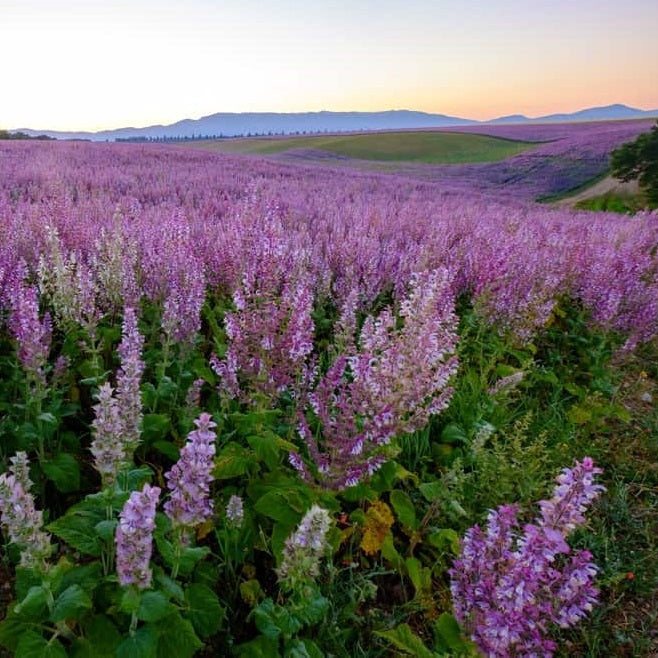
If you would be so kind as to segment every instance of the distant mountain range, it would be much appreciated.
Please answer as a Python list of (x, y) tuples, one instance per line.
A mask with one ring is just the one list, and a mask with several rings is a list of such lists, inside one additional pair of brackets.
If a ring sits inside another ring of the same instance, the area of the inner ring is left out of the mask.
[(249, 135), (364, 131), (369, 130), (434, 128), (472, 125), (477, 124), (568, 122), (658, 117), (658, 110), (645, 111), (619, 104), (590, 108), (567, 114), (555, 114), (532, 118), (517, 114), (503, 117), (484, 122), (444, 115), (405, 110), (397, 110), (377, 112), (331, 112), (327, 111), (299, 113), (218, 113), (197, 119), (185, 119), (169, 125), (157, 125), (140, 128), (131, 127), (95, 132), (70, 132), (21, 128), (16, 130), (32, 136), (45, 135), (59, 139), (83, 139), (97, 141), (108, 141), (134, 139), (194, 138)]

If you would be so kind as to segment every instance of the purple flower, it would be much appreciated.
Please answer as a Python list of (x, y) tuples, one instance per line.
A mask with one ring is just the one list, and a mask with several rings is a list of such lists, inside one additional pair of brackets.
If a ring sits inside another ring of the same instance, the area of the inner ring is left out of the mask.
[(121, 416), (118, 402), (109, 383), (101, 384), (97, 397), (98, 404), (94, 406), (95, 417), (92, 423), (94, 438), (91, 444), (90, 449), (94, 458), (94, 466), (101, 475), (103, 488), (113, 484), (121, 467), (128, 462), (131, 456), (124, 439), (124, 424)]
[(33, 375), (40, 381), (44, 381), (44, 368), (47, 362), (50, 350), (52, 330), (50, 316), (47, 312), (40, 319), (39, 311), (38, 292), (36, 286), (28, 286), (20, 282), (15, 284), (10, 294), (11, 313), (8, 320), (8, 326), (11, 333), (18, 345), (18, 357), (25, 370)]
[(117, 398), (122, 425), (123, 440), (129, 453), (133, 453), (140, 441), (140, 432), (142, 416), (142, 406), (140, 384), (145, 365), (141, 358), (144, 340), (138, 330), (136, 312), (130, 307), (126, 307), (124, 311), (122, 338), (118, 351), (121, 361), (121, 367), (117, 374)]
[(242, 525), (244, 518), (243, 499), (236, 495), (231, 495), (225, 509), (227, 521), (234, 527), (238, 528)]
[(331, 518), (328, 511), (314, 504), (306, 513), (302, 519), (296, 531), (286, 539), (281, 563), (277, 571), (280, 580), (291, 586), (300, 581), (311, 579), (317, 576), (319, 572), (320, 561), (330, 549), (326, 536), (331, 527)]
[(43, 531), (43, 514), (35, 508), (34, 498), (30, 491), (32, 483), (29, 477), (29, 464), (26, 453), (20, 452), (12, 457), (8, 473), (0, 474), (0, 521), (6, 528), (10, 542), (15, 543), (21, 550), (21, 566), (44, 571), (48, 568), (47, 561), (52, 551), (49, 534)]
[(541, 515), (521, 530), (517, 506), (503, 506), (489, 513), (486, 532), (476, 525), (467, 531), (461, 546), (461, 554), (450, 571), (455, 614), (482, 652), (489, 656), (532, 655), (552, 656), (556, 646), (549, 636), (553, 627), (570, 627), (584, 617), (597, 602), (598, 591), (593, 583), (598, 570), (588, 551), (572, 552), (565, 539), (575, 527), (585, 521), (583, 514), (604, 488), (593, 482), (595, 475), (601, 473), (589, 457), (566, 470), (557, 478), (558, 484), (550, 501), (540, 501)]
[(117, 570), (120, 582), (123, 586), (134, 585), (140, 589), (146, 589), (151, 585), (152, 573), (149, 565), (152, 552), (152, 535), (155, 528), (155, 519), (156, 507), (160, 493), (160, 488), (145, 484), (141, 492), (137, 491), (133, 492), (124, 506), (119, 516), (119, 523), (116, 530)]
[(213, 430), (216, 424), (208, 413), (202, 413), (195, 422), (197, 429), (189, 433), (186, 445), (182, 448), (179, 460), (165, 476), (168, 488), (171, 492), (169, 500), (164, 505), (165, 512), (171, 518), (173, 526), (189, 529), (211, 518), (213, 510), (213, 505), (209, 492), (209, 486), (213, 479), (212, 473), (216, 434)]
[[(308, 416), (300, 415), (298, 433), (305, 443), (319, 482), (328, 488), (339, 489), (352, 486), (373, 473), (386, 461), (388, 446), (395, 436), (417, 430), (426, 425), (430, 416), (444, 410), (453, 393), (447, 383), (456, 372), (457, 319), (453, 310), (454, 302), (448, 272), (437, 270), (411, 276), (407, 293), (401, 301), (398, 317), (389, 306), (376, 317), (371, 315), (366, 318), (358, 338), (353, 336), (348, 353), (338, 356), (306, 398), (309, 409), (321, 424), (321, 435), (312, 431)], [(297, 452), (288, 456), (291, 463), (307, 480), (311, 473)], [(339, 329), (344, 333), (350, 323), (340, 321)]]

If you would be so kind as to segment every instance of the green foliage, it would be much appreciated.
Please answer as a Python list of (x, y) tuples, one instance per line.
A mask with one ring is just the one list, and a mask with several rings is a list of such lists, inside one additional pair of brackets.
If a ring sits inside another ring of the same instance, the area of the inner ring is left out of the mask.
[(201, 147), (230, 152), (273, 154), (300, 148), (326, 151), (350, 158), (385, 162), (406, 161), (439, 164), (454, 164), (476, 162), (492, 162), (504, 159), (535, 147), (535, 144), (490, 136), (460, 133), (415, 131), (411, 132), (387, 132), (356, 135), (346, 135), (313, 137), (253, 138), (206, 143), (198, 143)]
[(658, 207), (658, 122), (649, 132), (640, 134), (633, 142), (628, 142), (612, 152), (611, 157), (611, 167), (613, 176), (623, 181), (638, 180), (640, 186), (645, 191), (650, 207)]
[[(588, 623), (561, 638), (574, 655), (612, 655), (637, 643), (650, 656), (652, 612), (619, 640), (619, 598), (628, 612), (651, 609), (658, 586), (658, 510), (655, 503), (658, 423), (655, 407), (641, 402), (640, 393), (656, 392), (658, 354), (647, 346), (629, 382), (619, 382), (618, 337), (593, 331), (576, 304), (563, 299), (545, 331), (521, 347), (484, 325), (470, 308), (460, 308), (460, 369), (450, 407), (419, 432), (399, 438), (391, 451), (392, 459), (369, 480), (342, 492), (325, 491), (302, 481), (288, 463), (288, 453), (297, 447), (294, 401), (287, 399), (250, 406), (214, 394), (215, 376), (207, 366), (207, 349), (222, 349), (221, 308), (208, 302), (204, 310), (208, 344), (198, 344), (186, 354), (161, 346), (157, 311), (144, 308), (142, 329), (148, 337), (141, 444), (134, 465), (122, 472), (114, 488), (100, 493), (88, 452), (94, 389), (116, 370), (115, 348), (120, 336), (108, 322), (95, 360), (80, 345), (84, 337), (60, 338), (73, 373), (60, 383), (38, 391), (16, 365), (12, 346), (0, 343), (0, 457), (4, 463), (20, 447), (31, 452), (36, 494), (56, 546), (50, 569), (45, 574), (14, 567), (19, 553), (10, 545), (0, 566), (13, 574), (13, 594), (0, 623), (0, 645), (15, 656), (166, 658), (191, 655), (296, 656), (476, 655), (453, 617), (447, 574), (465, 529), (484, 518), (488, 509), (503, 503), (529, 503), (546, 495), (556, 471), (588, 453), (606, 468), (607, 494), (592, 521), (592, 531), (576, 536), (580, 546), (590, 549), (600, 567), (604, 604)], [(116, 575), (114, 545), (118, 513), (130, 493), (148, 482), (165, 487), (164, 474), (176, 459), (198, 411), (184, 400), (191, 380), (204, 378), (202, 403), (219, 425), (213, 489), (215, 518), (182, 538), (162, 512), (157, 515), (152, 562), (153, 584), (144, 592), (120, 586)], [(327, 537), (330, 547), (317, 579), (284, 584), (276, 574), (287, 541), (313, 503), (330, 511), (334, 526)], [(245, 518), (235, 526), (226, 519), (225, 506), (233, 494), (242, 498)], [(317, 338), (332, 346), (330, 307), (315, 314), (328, 320)], [(502, 378), (523, 372), (516, 385), (495, 390)]]

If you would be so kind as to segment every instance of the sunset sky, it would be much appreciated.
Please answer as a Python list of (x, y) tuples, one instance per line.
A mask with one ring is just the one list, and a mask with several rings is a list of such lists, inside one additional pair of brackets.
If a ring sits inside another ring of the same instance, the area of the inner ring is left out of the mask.
[(517, 112), (533, 116), (619, 102), (645, 109), (658, 109), (658, 0), (457, 0), (189, 0), (178, 2), (159, 0), (0, 0), (0, 60), (2, 64), (2, 92), (0, 96), (0, 128), (92, 130), (167, 123), (217, 112), (416, 109), (480, 120)]

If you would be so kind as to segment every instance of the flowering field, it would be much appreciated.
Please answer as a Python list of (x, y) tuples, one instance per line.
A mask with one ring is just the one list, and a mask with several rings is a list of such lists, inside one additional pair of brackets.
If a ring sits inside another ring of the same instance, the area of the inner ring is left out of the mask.
[[(522, 142), (547, 142), (516, 154), (490, 163), (488, 158), (480, 157), (469, 163), (422, 165), (411, 163), (388, 163), (384, 166), (400, 175), (418, 180), (434, 182), (469, 195), (475, 191), (506, 198), (527, 200), (544, 199), (564, 194), (587, 183), (607, 170), (609, 153), (622, 144), (633, 140), (642, 132), (649, 130), (653, 120), (639, 120), (549, 124), (497, 124), (445, 128), (436, 132), (443, 133), (492, 136)], [(322, 148), (322, 138), (305, 137), (301, 138), (278, 138), (274, 140), (231, 140), (216, 142), (199, 141), (195, 144), (200, 148), (216, 149), (247, 148), (287, 161), (318, 164), (380, 168), (384, 165), (351, 160)], [(262, 144), (276, 145), (276, 149), (268, 150)], [(290, 150), (282, 151), (287, 143)]]
[[(609, 436), (611, 426), (644, 438), (646, 488), (632, 503), (644, 506), (655, 482), (651, 437), (658, 426), (650, 401), (657, 376), (655, 345), (658, 328), (658, 215), (641, 212), (632, 218), (558, 210), (404, 177), (290, 164), (153, 145), (60, 143), (0, 143), (0, 521), (5, 542), (0, 569), (8, 587), (0, 645), (15, 656), (208, 656), (550, 655), (562, 651), (615, 651), (624, 644), (611, 633), (623, 597), (642, 607), (657, 587), (652, 543), (636, 547), (642, 558), (632, 569), (606, 541), (625, 530), (610, 506), (635, 467)], [(621, 401), (622, 389), (638, 400), (630, 410)], [(647, 514), (642, 531), (648, 534), (656, 515)], [(643, 570), (635, 591), (626, 584)], [(640, 357), (639, 376), (627, 380)]]

